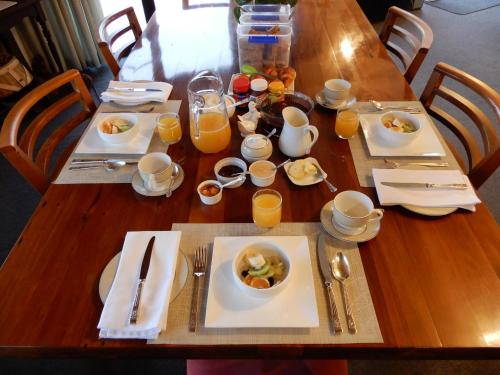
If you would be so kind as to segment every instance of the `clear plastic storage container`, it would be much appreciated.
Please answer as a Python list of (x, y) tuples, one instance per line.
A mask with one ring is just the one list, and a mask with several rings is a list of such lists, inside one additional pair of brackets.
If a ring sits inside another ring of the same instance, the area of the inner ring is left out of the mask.
[(262, 13), (242, 13), (239, 19), (239, 23), (243, 25), (254, 24), (282, 24), (289, 25), (291, 21), (290, 17), (286, 14), (280, 13)]
[(264, 66), (283, 67), (289, 66), (290, 51), (292, 30), (291, 25), (271, 24), (240, 24), (237, 28), (237, 35), (240, 71), (245, 64), (253, 67), (258, 71), (262, 71)]
[(280, 13), (286, 15), (289, 19), (292, 13), (292, 9), (289, 4), (248, 4), (241, 6), (242, 15), (244, 12), (249, 13)]

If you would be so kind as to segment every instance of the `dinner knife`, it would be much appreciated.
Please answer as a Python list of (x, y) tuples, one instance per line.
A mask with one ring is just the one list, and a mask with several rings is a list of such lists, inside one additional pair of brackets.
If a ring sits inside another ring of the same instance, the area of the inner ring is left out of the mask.
[(402, 188), (400, 187), (407, 188), (416, 188), (439, 189), (448, 189), (463, 190), (467, 189), (467, 184), (452, 183), (448, 184), (440, 183), (431, 183), (409, 182), (381, 182), (382, 185), (393, 187)]
[(130, 92), (160, 92), (164, 91), (162, 89), (146, 88), (137, 88), (119, 87), (112, 87), (114, 88), (109, 88), (105, 91), (111, 92), (115, 91)]
[(317, 247), (317, 252), (318, 260), (323, 277), (325, 286), (326, 286), (329, 302), (330, 309), (329, 309), (335, 335), (342, 333), (342, 329), (336, 305), (333, 292), (333, 279), (331, 267), (331, 262), (328, 258), (326, 250), (326, 243), (325, 236), (321, 233), (318, 238)]
[(138, 312), (143, 286), (148, 273), (149, 268), (152, 254), (153, 247), (155, 240), (155, 235), (149, 241), (144, 255), (142, 261), (140, 273), (136, 292), (129, 321), (130, 324), (136, 324), (138, 317)]

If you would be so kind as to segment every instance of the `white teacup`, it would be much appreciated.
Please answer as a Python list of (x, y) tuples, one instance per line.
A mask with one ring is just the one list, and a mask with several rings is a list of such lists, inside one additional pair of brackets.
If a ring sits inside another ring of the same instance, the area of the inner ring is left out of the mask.
[(167, 154), (159, 152), (154, 152), (145, 155), (138, 161), (138, 171), (144, 183), (145, 188), (150, 191), (159, 191), (164, 189), (170, 181), (172, 173), (172, 160)]
[(323, 91), (324, 95), (326, 101), (330, 103), (345, 100), (347, 100), (349, 97), (351, 87), (351, 83), (345, 80), (341, 79), (330, 79), (325, 82)]
[(381, 220), (383, 216), (383, 209), (375, 209), (373, 203), (369, 197), (361, 192), (353, 191), (345, 191), (340, 193), (334, 198), (333, 205), (333, 212), (332, 223), (337, 230), (342, 233), (348, 235), (357, 235), (363, 233), (366, 229), (368, 223), (377, 220)]

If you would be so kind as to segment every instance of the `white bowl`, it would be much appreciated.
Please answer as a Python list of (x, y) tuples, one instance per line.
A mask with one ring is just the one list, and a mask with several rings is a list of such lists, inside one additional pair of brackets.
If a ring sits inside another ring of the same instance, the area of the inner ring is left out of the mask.
[[(109, 143), (116, 144), (122, 144), (128, 142), (135, 137), (139, 130), (139, 126), (137, 126), (138, 119), (136, 115), (130, 114), (117, 114), (115, 115), (106, 116), (97, 126), (97, 130), (100, 137), (105, 141)], [(128, 130), (124, 132), (120, 133), (113, 134), (109, 134), (102, 131), (102, 126), (104, 122), (114, 120), (116, 119), (122, 119), (127, 121), (131, 123), (132, 127)]]
[[(232, 268), (233, 277), (237, 285), (246, 293), (251, 296), (261, 298), (271, 297), (282, 291), (289, 282), (293, 269), (291, 260), (287, 252), (280, 247), (270, 242), (257, 242), (246, 247), (239, 251), (233, 259)], [(243, 261), (244, 257), (248, 254), (254, 254), (259, 253), (265, 257), (273, 255), (278, 255), (285, 265), (285, 276), (281, 282), (265, 289), (260, 289), (254, 288), (244, 283), (243, 280), (242, 272), (246, 265)]]
[(225, 95), (225, 102), (227, 110), (228, 116), (230, 118), (234, 115), (235, 111), (235, 109), (234, 104), (236, 103), (235, 99), (231, 96), (229, 95)]
[[(219, 181), (215, 180), (206, 180), (199, 184), (197, 188), (197, 191), (202, 202), (203, 203), (207, 205), (214, 205), (220, 202), (222, 198), (222, 190), (223, 190)], [(219, 191), (216, 195), (212, 196), (206, 196), (201, 193), (201, 188), (209, 184), (213, 184), (218, 186), (219, 187)]]
[[(274, 183), (277, 170), (275, 168), (275, 164), (269, 161), (265, 160), (257, 160), (250, 165), (249, 169), (252, 183), (259, 187), (266, 187), (271, 185)], [(270, 174), (265, 176), (257, 175), (252, 172), (260, 165), (267, 165), (275, 169)]]
[[(241, 159), (233, 157), (230, 157), (219, 160), (214, 167), (214, 172), (218, 181), (222, 184), (224, 184), (234, 180), (240, 176), (230, 177), (226, 177), (219, 175), (219, 171), (224, 167), (230, 165), (234, 165), (239, 167), (244, 171), (242, 172), (247, 172), (247, 164)], [(243, 175), (243, 179), (239, 182), (228, 186), (226, 187), (230, 189), (240, 187), (244, 183), (246, 179), (245, 175)]]
[[(380, 116), (379, 123), (377, 124), (381, 137), (387, 142), (392, 145), (397, 145), (399, 146), (408, 144), (416, 139), (420, 135), (421, 131), (421, 126), (420, 122), (418, 118), (408, 113), (399, 111), (391, 111), (387, 112)], [(400, 119), (410, 123), (417, 129), (410, 133), (397, 132), (388, 128), (384, 127), (384, 121), (391, 120), (395, 118)]]

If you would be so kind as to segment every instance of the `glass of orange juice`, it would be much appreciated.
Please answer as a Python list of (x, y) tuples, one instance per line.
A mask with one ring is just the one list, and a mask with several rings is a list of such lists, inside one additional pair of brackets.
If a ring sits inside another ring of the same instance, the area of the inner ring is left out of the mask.
[(280, 193), (271, 189), (261, 189), (254, 193), (252, 200), (252, 214), (254, 223), (259, 227), (264, 228), (271, 228), (279, 224), (281, 220), (282, 204), (282, 197)]
[(182, 137), (182, 130), (179, 115), (176, 113), (164, 113), (158, 117), (157, 123), (157, 127), (160, 138), (164, 143), (169, 144), (174, 144), (180, 141)]
[(353, 137), (357, 132), (359, 124), (359, 114), (351, 109), (344, 109), (342, 110), (338, 110), (335, 123), (335, 132), (340, 138), (347, 139)]

